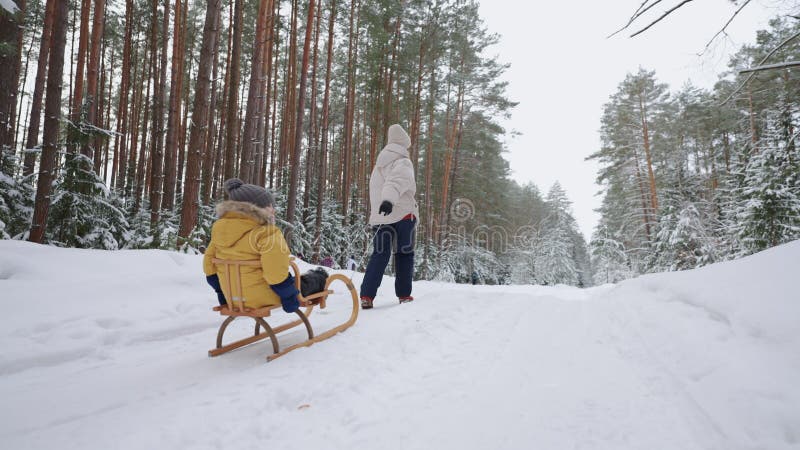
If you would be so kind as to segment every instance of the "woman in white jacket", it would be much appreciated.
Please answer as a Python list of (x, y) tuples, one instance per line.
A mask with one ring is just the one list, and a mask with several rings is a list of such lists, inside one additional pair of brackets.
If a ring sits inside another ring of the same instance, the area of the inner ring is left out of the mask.
[(395, 292), (401, 304), (413, 300), (411, 295), (414, 259), (414, 232), (418, 217), (418, 207), (415, 199), (416, 185), (412, 163), (409, 157), (410, 138), (399, 124), (389, 126), (387, 144), (378, 155), (369, 183), (371, 209), (369, 223), (373, 227), (374, 235), (373, 249), (360, 290), (362, 310), (372, 308), (374, 299), (393, 250), (395, 255)]

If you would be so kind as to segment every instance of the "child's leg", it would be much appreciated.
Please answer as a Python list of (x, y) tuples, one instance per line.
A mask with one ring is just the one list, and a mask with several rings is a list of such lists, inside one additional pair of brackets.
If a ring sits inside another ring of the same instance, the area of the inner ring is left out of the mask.
[(415, 230), (416, 220), (403, 220), (393, 225), (396, 231), (396, 239), (395, 268), (396, 272), (395, 285), (395, 292), (398, 297), (407, 297), (411, 295), (412, 289), (414, 258), (415, 236)]
[(389, 225), (382, 225), (374, 228), (375, 234), (373, 244), (373, 252), (367, 266), (360, 290), (360, 295), (364, 297), (374, 298), (381, 283), (385, 269), (388, 264), (391, 254), (393, 237), (395, 233), (393, 227)]

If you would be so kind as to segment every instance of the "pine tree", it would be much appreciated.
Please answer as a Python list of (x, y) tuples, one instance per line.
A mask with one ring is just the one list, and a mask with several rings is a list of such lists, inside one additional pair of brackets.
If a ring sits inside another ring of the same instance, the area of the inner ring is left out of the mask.
[(79, 153), (68, 155), (65, 166), (54, 184), (51, 209), (48, 219), (47, 243), (65, 247), (94, 248), (109, 250), (114, 250), (124, 247), (129, 237), (129, 225), (126, 219), (122, 201), (107, 188), (104, 182), (93, 170), (92, 161), (88, 156)]
[(735, 220), (732, 231), (740, 245), (740, 253), (744, 255), (759, 251), (800, 237), (800, 155), (795, 134), (787, 141), (780, 129), (779, 121), (773, 117), (758, 144), (758, 151), (742, 164), (740, 176), (740, 184), (734, 189), (735, 199), (729, 213)]

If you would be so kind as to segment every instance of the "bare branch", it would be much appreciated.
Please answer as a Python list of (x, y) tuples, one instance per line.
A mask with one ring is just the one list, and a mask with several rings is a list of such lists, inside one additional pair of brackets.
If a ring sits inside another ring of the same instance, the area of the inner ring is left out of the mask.
[(694, 0), (684, 0), (672, 8), (668, 10), (663, 14), (645, 27), (634, 33), (629, 37), (634, 37), (642, 33), (665, 18), (673, 12), (689, 2)]
[(703, 50), (697, 55), (701, 56), (708, 50), (710, 46), (713, 42), (719, 35), (724, 33), (727, 28), (743, 8), (749, 4), (752, 0), (745, 0), (742, 4), (733, 14), (725, 24), (708, 42), (705, 46)]
[[(762, 66), (766, 60), (783, 47), (791, 41), (796, 38), (800, 36), (800, 32), (798, 32), (783, 41), (766, 55), (756, 66)], [(724, 105), (744, 86), (754, 77), (755, 73), (756, 72), (752, 72), (743, 82), (734, 89), (731, 93), (720, 105), (720, 106)]]
[(610, 38), (617, 34), (626, 29), (640, 16), (645, 13), (654, 6), (661, 2), (663, 0), (657, 0), (650, 5), (646, 5), (652, 0), (645, 0), (634, 13), (630, 18), (627, 24), (622, 27), (618, 30), (606, 37)]
[(786, 62), (759, 66), (746, 69), (738, 71), (741, 74), (748, 73), (752, 73), (762, 71), (780, 69), (788, 68), (793, 67), (800, 66), (800, 61), (790, 61)]

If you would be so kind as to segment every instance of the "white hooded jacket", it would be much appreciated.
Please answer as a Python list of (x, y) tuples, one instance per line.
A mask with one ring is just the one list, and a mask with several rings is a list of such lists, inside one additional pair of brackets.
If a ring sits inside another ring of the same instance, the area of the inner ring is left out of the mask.
[[(398, 222), (409, 213), (419, 217), (418, 207), (414, 197), (416, 192), (416, 185), (413, 166), (409, 157), (408, 148), (411, 144), (409, 136), (399, 124), (389, 126), (388, 133), (388, 143), (377, 156), (375, 166), (371, 174), (369, 186), (371, 210), (369, 220), (370, 225), (390, 224)], [(393, 206), (392, 213), (386, 216), (378, 213), (382, 201), (389, 201)]]

